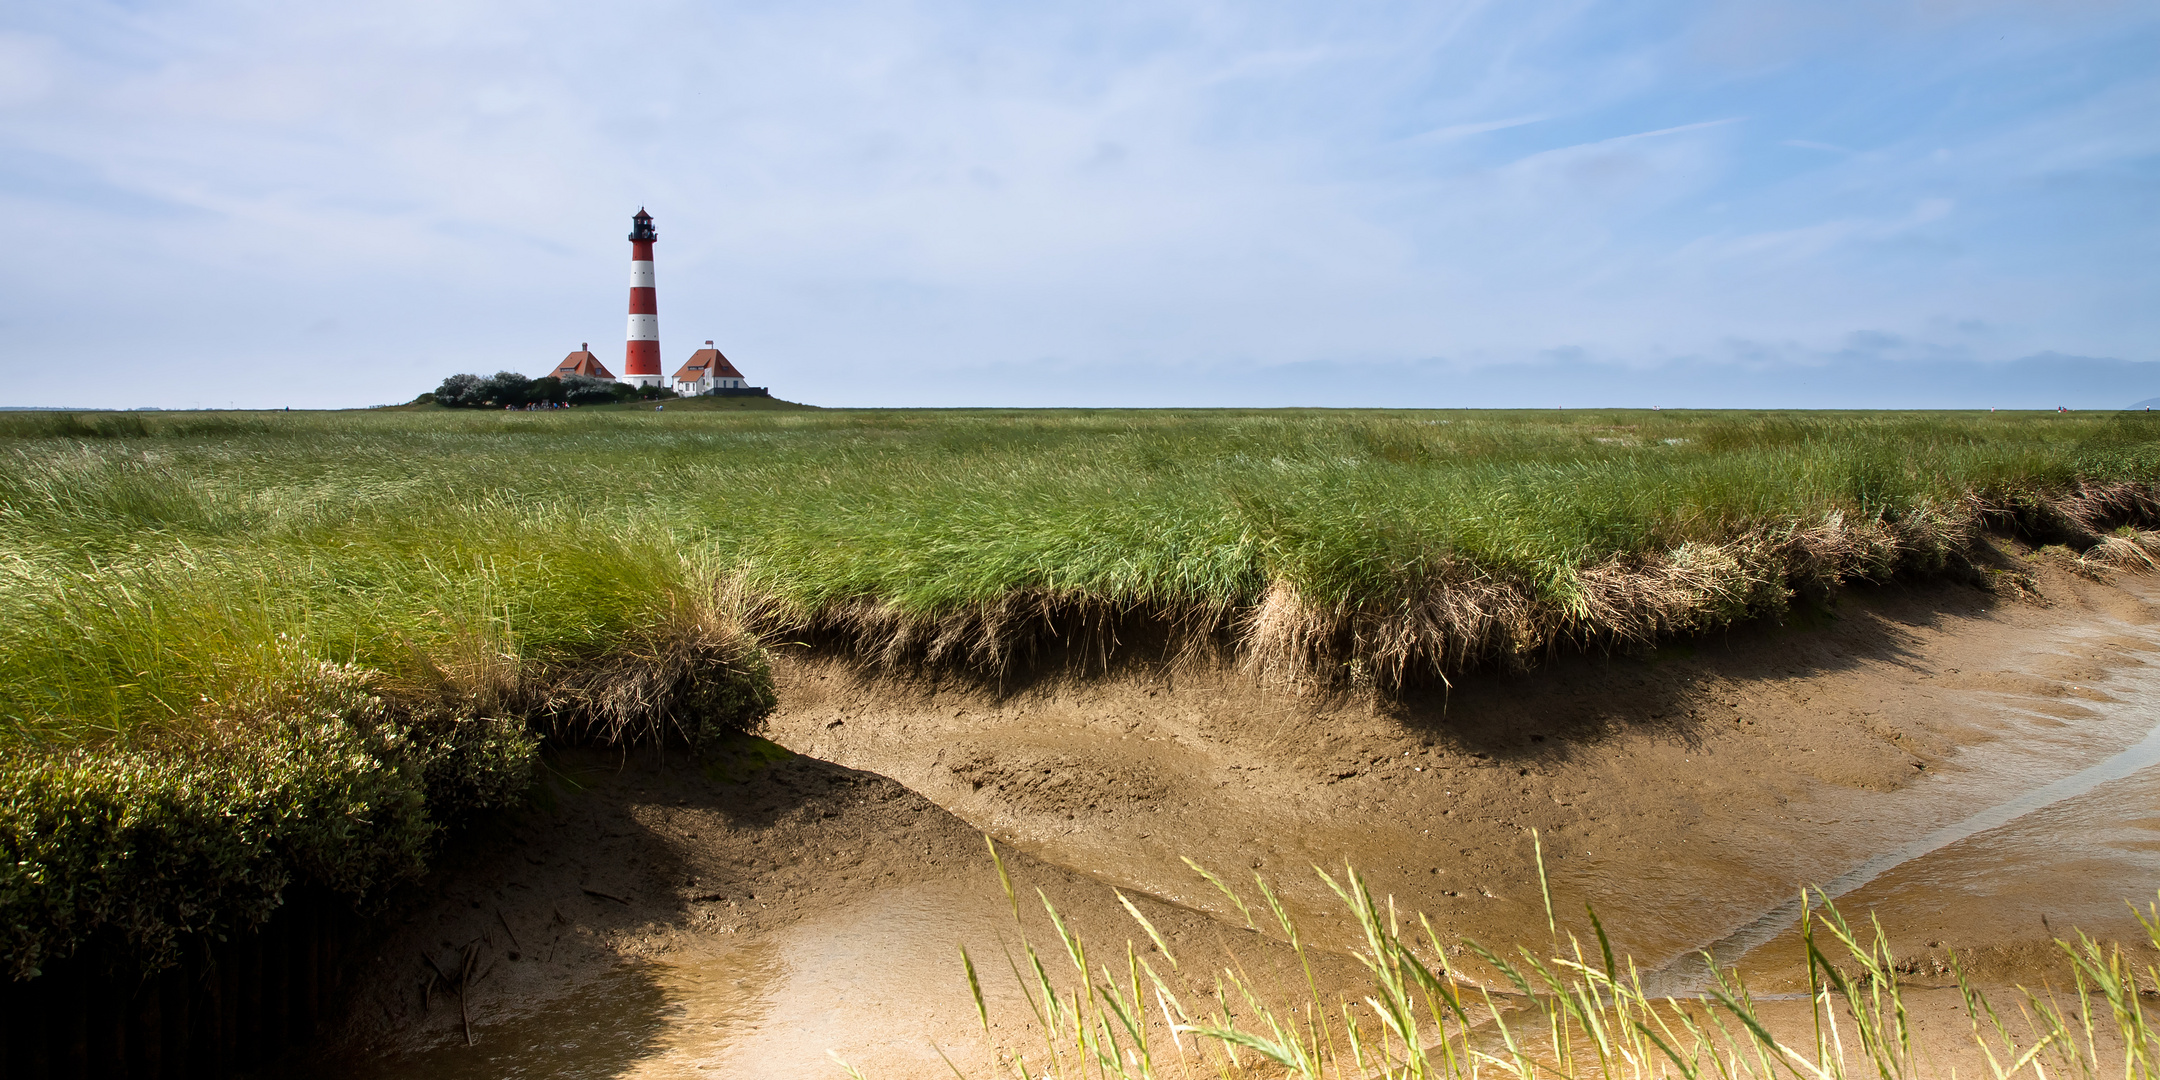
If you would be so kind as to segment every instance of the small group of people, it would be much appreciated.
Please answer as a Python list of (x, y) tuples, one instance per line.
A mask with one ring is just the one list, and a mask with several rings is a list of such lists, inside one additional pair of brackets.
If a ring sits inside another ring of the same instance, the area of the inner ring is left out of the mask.
[(545, 402), (529, 403), (521, 407), (511, 405), (504, 405), (505, 411), (517, 411), (522, 407), (522, 411), (533, 411), (574, 407), (573, 403), (555, 402), (549, 401)]

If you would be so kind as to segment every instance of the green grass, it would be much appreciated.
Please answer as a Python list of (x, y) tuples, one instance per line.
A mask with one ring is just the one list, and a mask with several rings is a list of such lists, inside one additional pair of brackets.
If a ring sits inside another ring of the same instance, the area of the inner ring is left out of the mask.
[[(1572, 640), (1647, 640), (1782, 610), (1792, 591), (1955, 565), (1984, 516), (2078, 548), (2140, 559), (2138, 543), (2101, 532), (2151, 519), (2160, 471), (2160, 420), (2141, 414), (1230, 411), (834, 411), (715, 400), (715, 408), (435, 412), (0, 414), (0, 746), (20, 783), (88, 754), (135, 753), (153, 760), (218, 761), (232, 733), (319, 706), (291, 695), (316, 683), (376, 761), (441, 808), (506, 786), (496, 773), (529, 766), (482, 721), (564, 738), (619, 738), (745, 727), (771, 703), (761, 658), (742, 632), (799, 635), (889, 658), (1001, 666), (1036, 637), (1112, 616), (1171, 620), (1286, 678), (1414, 680)], [(179, 778), (98, 796), (117, 813), (188, 787)], [(61, 826), (19, 813), (0, 836), (18, 854)], [(28, 890), (59, 904), (20, 867), (0, 883), (0, 911)], [(120, 896), (133, 869), (100, 868)], [(386, 881), (415, 871), (409, 859), (372, 876)]]
[(572, 665), (653, 636), (725, 581), (737, 584), (763, 618), (845, 629), (956, 625), (996, 634), (988, 618), (1018, 597), (1059, 609), (1250, 613), (1287, 589), (1311, 612), (1389, 616), (1448, 589), (1503, 590), (1562, 630), (1597, 631), (1597, 573), (1697, 570), (1703, 586), (1682, 598), (1708, 620), (1774, 611), (1801, 566), (1791, 538), (1836, 520), (1849, 557), (1832, 572), (1875, 575), (1951, 559), (1979, 501), (2089, 545), (2106, 522), (2068, 520), (2051, 499), (2086, 485), (2117, 485), (2101, 512), (2133, 516), (2147, 511), (2160, 469), (2160, 421), (2141, 414), (1791, 414), (1380, 412), (611, 412), (595, 409), (537, 413), (34, 414), (0, 419), (0, 716), (14, 739), (121, 738), (186, 722), (194, 706), (280, 668), (284, 641), (309, 658), (355, 664), (425, 684), (443, 667), (473, 678), (496, 658)]
[(626, 402), (580, 407), (597, 409), (603, 411), (654, 411), (656, 405), (665, 406), (664, 411), (709, 412), (760, 411), (808, 411), (817, 407), (770, 397), (705, 395), (650, 402)]

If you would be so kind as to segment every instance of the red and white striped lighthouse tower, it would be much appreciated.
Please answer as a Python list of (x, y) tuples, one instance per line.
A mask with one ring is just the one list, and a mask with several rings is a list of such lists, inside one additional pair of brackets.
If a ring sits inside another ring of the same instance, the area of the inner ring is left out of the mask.
[(658, 330), (653, 244), (658, 239), (651, 217), (642, 207), (633, 218), (633, 230), (628, 237), (632, 245), (632, 264), (623, 381), (640, 387), (662, 385), (663, 379)]

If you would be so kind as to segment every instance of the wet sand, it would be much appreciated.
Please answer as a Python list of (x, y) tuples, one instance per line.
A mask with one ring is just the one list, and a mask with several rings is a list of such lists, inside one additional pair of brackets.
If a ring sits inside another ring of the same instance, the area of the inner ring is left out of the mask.
[[(800, 758), (744, 751), (709, 767), (647, 755), (560, 755), (546, 801), (465, 838), (398, 914), (362, 977), (350, 1032), (307, 1069), (351, 1076), (838, 1076), (828, 1049), (877, 1077), (950, 1075), (935, 1047), (978, 1076), (990, 1063), (955, 947), (964, 942), (983, 970), (1001, 1040), (1022, 1015), (999, 946), (1014, 941), (1014, 918), (982, 847), (982, 832), (1006, 846), (1036, 942), (1052, 942), (1031, 889), (1042, 887), (1105, 957), (1138, 933), (1109, 892), (1121, 887), (1171, 934), (1196, 990), (1224, 957), (1285, 973), (1288, 956), (1178, 860), (1185, 854), (1240, 880), (1266, 873), (1325, 951), (1322, 981), (1351, 986), (1351, 929), (1310, 868), (1352, 862), (1405, 910), (1427, 911), (1442, 932), (1499, 944), (1545, 939), (1530, 830), (1540, 837), (1562, 919), (1593, 901), (1617, 945), (1654, 969), (1759, 923), (1809, 882), (1824, 882), (2123, 753), (2160, 724), (2160, 582), (2150, 575), (2092, 582), (2003, 551), (2040, 579), (2040, 602), (1945, 584), (1852, 589), (1827, 613), (1628, 656), (1554, 656), (1523, 675), (1480, 674), (1398, 702), (1296, 696), (1225, 670), (1127, 662), (1107, 672), (1039, 676), (1002, 685), (882, 677), (825, 657), (781, 657), (781, 709), (767, 734)], [(2137, 936), (2123, 899), (2151, 901), (2160, 873), (2160, 774), (2136, 770), (1888, 867), (1839, 900), (1850, 915), (1875, 910), (1923, 984), (1949, 948), (1985, 981), (2009, 984), (2051, 971), (2050, 938), (2074, 924), (2107, 939)], [(447, 966), (473, 942), (494, 965), (469, 993), (476, 1046), (465, 1047), (456, 1000), (435, 989), (422, 1009), (423, 948)], [(1738, 961), (1765, 990), (1797, 984), (1797, 944), (1770, 926)]]
[[(551, 755), (543, 800), (458, 840), (431, 881), (386, 920), (390, 928), (366, 960), (347, 1031), (287, 1071), (293, 1077), (837, 1077), (828, 1049), (877, 1076), (951, 1075), (939, 1052), (974, 1074), (990, 1075), (1001, 1050), (1029, 1051), (1031, 1034), (1008, 956), (1026, 966), (1023, 937), (1033, 942), (1060, 988), (1073, 986), (1073, 973), (1036, 890), (1051, 896), (1065, 921), (1118, 968), (1137, 926), (1100, 882), (1013, 851), (1002, 855), (1019, 903), (1008, 901), (981, 833), (887, 779), (753, 744), (714, 762), (580, 751)], [(1185, 963), (1181, 973), (1153, 961), (1178, 990), (1197, 1001), (1211, 992), (1213, 970), (1233, 962), (1268, 986), (1302, 994), (1303, 975), (1290, 951), (1250, 930), (1143, 896), (1131, 897)], [(974, 956), (996, 1028), (986, 1042), (959, 956), (962, 945)], [(468, 946), (479, 956), (464, 1009), (426, 960), (455, 974)], [(1345, 956), (1319, 956), (1316, 973), (1331, 986), (1354, 986), (1358, 968)]]

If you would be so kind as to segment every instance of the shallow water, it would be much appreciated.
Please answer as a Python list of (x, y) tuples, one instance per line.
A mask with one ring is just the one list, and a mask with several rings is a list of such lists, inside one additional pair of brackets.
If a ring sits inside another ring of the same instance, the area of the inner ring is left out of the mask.
[[(2068, 883), (2049, 869), (2069, 856), (2125, 887), (2139, 883), (2121, 879), (2122, 864), (2151, 866), (2160, 850), (2155, 777), (2140, 775), (2160, 763), (2160, 726), (2153, 727), (2141, 741), (2072, 775), (2030, 789), (1898, 847), (1885, 851), (1702, 948), (1719, 967), (1733, 966), (1774, 941), (1793, 937), (1805, 907), (1819, 907), (1822, 897), (1838, 902), (1852, 920), (1881, 902), (1878, 896), (1846, 898), (1895, 870), (1907, 870), (1896, 882), (1898, 901), (1885, 906), (1909, 917), (1928, 910), (1944, 920), (1972, 925), (1971, 917), (1959, 918), (1960, 900), (1976, 905), (1996, 901), (2022, 877), (2030, 882), (2025, 889), (2055, 893)], [(1681, 993), (1708, 985), (1700, 954), (1678, 958), (1645, 981), (1654, 994)], [(2030, 828), (2007, 828), (2049, 809)], [(2107, 901), (2140, 899), (2134, 892)]]
[[(1961, 693), (1972, 739), (1925, 778), (1886, 793), (1825, 785), (1738, 820), (1776, 821), (1782, 846), (1685, 844), (1651, 853), (1623, 851), (1556, 865), (1554, 886), (1594, 902), (1608, 927), (1626, 927), (1638, 960), (1649, 962), (1660, 990), (1682, 992), (1701, 985), (1703, 951), (1771, 986), (1804, 966), (1797, 928), (1802, 885), (1821, 885), (1850, 919), (1863, 923), (1877, 909), (1902, 955), (1938, 941), (1960, 949), (2008, 941), (2043, 942), (2075, 925), (2132, 932), (2123, 901), (2151, 902), (2160, 880), (2160, 708), (2160, 641), (2149, 628), (2116, 625), (2072, 633), (2059, 643), (2062, 657), (2090, 655), (2098, 646), (2134, 643), (2129, 662), (2063, 689), (2040, 680), (2025, 689)], [(1725, 914), (1734, 895), (1765, 897), (1752, 912)], [(1762, 891), (1768, 877), (1786, 899)]]
[[(984, 965), (1003, 965), (1001, 945), (1015, 938), (1012, 914), (993, 879), (906, 886), (865, 893), (816, 919), (780, 929), (740, 948), (721, 945), (651, 963), (626, 964), (534, 1010), (487, 998), (470, 1048), (455, 1036), (429, 1049), (380, 1060), (347, 1061), (333, 1071), (342, 1078), (421, 1077), (444, 1080), (491, 1077), (544, 1080), (590, 1077), (656, 1078), (750, 1076), (780, 1080), (843, 1075), (824, 1047), (847, 1046), (851, 1062), (871, 1066), (871, 1076), (951, 1075), (938, 1050), (975, 1072), (981, 1063), (981, 1038), (956, 948), (964, 942)], [(1008, 972), (986, 967), (981, 986), (993, 1015), (1024, 1009)], [(1047, 927), (1030, 927), (1039, 942)]]
[[(956, 1001), (971, 1009), (955, 946), (993, 941), (1010, 925), (1006, 910), (986, 904), (979, 884), (908, 886), (868, 893), (815, 921), (783, 929), (751, 951), (734, 954), (717, 964), (693, 959), (656, 966), (653, 975), (679, 1017), (659, 1040), (653, 1059), (618, 1075), (641, 1077), (733, 1075), (784, 1078), (839, 1076), (836, 1064), (811, 1048), (847, 1045), (854, 1061), (876, 1062), (886, 1074), (903, 1063), (909, 1075), (943, 1069), (930, 1044), (933, 1031), (964, 1057), (972, 1054), (974, 1040), (967, 1029), (939, 1030), (939, 1014)], [(865, 1017), (882, 1018), (876, 1030), (865, 1030)]]
[(348, 1077), (423, 1077), (435, 1080), (572, 1080), (623, 1075), (624, 1069), (657, 1053), (663, 1037), (678, 1023), (683, 1011), (669, 999), (664, 989), (636, 970), (626, 968), (600, 977), (550, 1002), (544, 1011), (517, 1012), (497, 1006), (481, 1014), (471, 1047), (459, 1039), (412, 1053), (387, 1058), (310, 1063), (288, 1075)]

